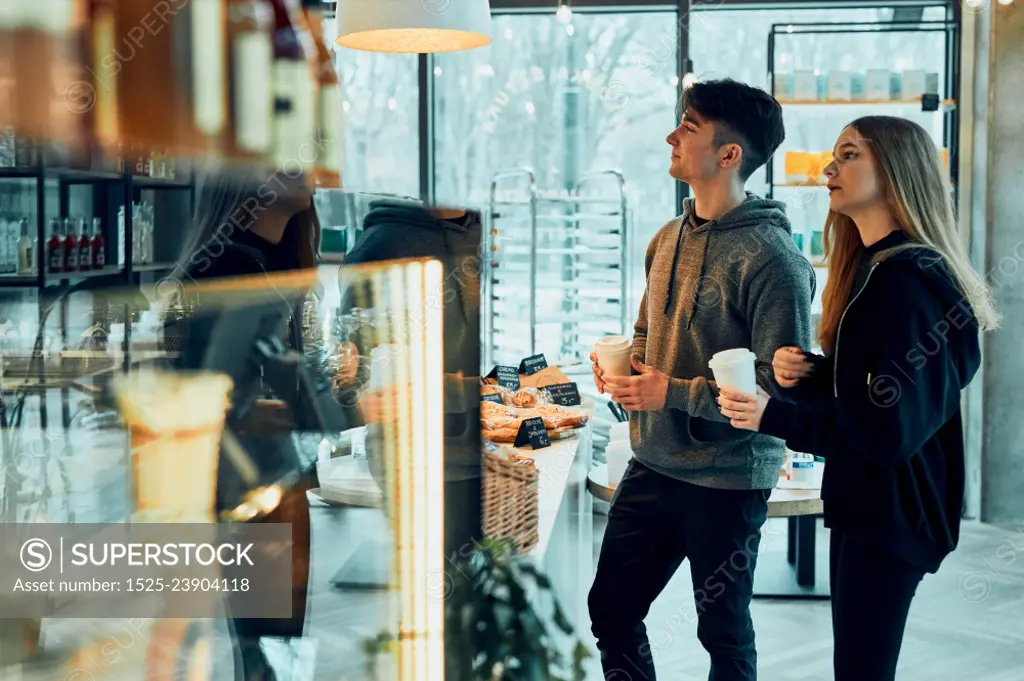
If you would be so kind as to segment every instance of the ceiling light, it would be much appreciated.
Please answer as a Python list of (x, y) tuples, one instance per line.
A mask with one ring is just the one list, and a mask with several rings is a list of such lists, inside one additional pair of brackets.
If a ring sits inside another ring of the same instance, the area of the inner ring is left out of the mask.
[(337, 5), (338, 44), (352, 49), (375, 52), (398, 53), (433, 53), (466, 50), (488, 45), (491, 41), (491, 16), (488, 0), (394, 0), (345, 0)]

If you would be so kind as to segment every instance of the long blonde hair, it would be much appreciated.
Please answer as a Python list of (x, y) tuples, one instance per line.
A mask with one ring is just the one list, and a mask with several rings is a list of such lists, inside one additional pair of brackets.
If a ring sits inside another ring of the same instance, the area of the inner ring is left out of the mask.
[[(908, 244), (880, 253), (875, 257), (876, 263), (905, 248), (928, 248), (945, 263), (983, 330), (997, 329), (1000, 317), (994, 306), (991, 289), (980, 274), (975, 271), (957, 229), (949, 185), (934, 142), (921, 126), (906, 119), (888, 116), (866, 116), (849, 123), (870, 146), (880, 172), (889, 209), (900, 228), (911, 240)], [(818, 340), (828, 353), (835, 347), (838, 326), (864, 253), (864, 248), (854, 221), (847, 216), (830, 211), (825, 223), (824, 236), (826, 259), (829, 266), (829, 277), (823, 293), (823, 311)]]

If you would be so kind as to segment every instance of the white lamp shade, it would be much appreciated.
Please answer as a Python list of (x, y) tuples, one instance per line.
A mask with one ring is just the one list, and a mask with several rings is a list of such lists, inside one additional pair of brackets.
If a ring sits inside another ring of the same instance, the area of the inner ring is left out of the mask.
[(338, 32), (337, 43), (341, 46), (364, 51), (398, 53), (427, 53), (448, 52), (478, 48), (491, 43), (491, 18), (488, 0), (339, 0), (336, 11)]

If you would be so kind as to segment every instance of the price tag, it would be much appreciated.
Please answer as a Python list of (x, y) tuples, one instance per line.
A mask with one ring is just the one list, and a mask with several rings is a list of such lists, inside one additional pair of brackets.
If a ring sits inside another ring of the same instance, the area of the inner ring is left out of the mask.
[(577, 406), (581, 404), (581, 399), (577, 384), (573, 383), (566, 383), (547, 386), (543, 389), (549, 392), (555, 404), (563, 406)]
[(518, 390), (520, 386), (518, 367), (506, 366), (497, 365), (486, 377), (497, 380), (498, 385), (504, 386), (513, 390)]
[(540, 354), (523, 359), (519, 367), (519, 373), (524, 374), (528, 376), (534, 374), (543, 369), (548, 367), (545, 356)]
[(936, 94), (925, 94), (922, 98), (922, 111), (930, 112), (939, 110), (940, 102), (939, 96)]
[(534, 449), (538, 449), (548, 447), (551, 445), (542, 417), (534, 417), (523, 421), (515, 439), (514, 446), (519, 447), (530, 446)]
[(486, 401), (493, 402), (499, 404), (504, 404), (501, 394), (486, 394), (481, 396), (481, 401)]

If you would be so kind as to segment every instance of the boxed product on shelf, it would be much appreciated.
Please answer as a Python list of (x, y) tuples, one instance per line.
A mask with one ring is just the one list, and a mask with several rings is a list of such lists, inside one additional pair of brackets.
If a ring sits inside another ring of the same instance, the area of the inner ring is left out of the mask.
[(773, 95), (777, 100), (784, 101), (789, 101), (795, 99), (794, 94), (794, 77), (792, 73), (789, 72), (785, 73), (776, 73), (774, 76), (773, 91)]
[(930, 72), (925, 74), (925, 94), (939, 95), (939, 74), (936, 72)]
[(867, 71), (865, 78), (865, 99), (873, 101), (888, 100), (892, 97), (891, 86), (891, 75), (888, 70), (880, 69), (871, 69)]
[(799, 101), (819, 99), (818, 94), (818, 86), (817, 77), (814, 71), (810, 70), (796, 70), (793, 75), (793, 99)]
[(895, 100), (900, 100), (904, 99), (903, 90), (903, 74), (899, 72), (890, 72), (890, 99)]
[(922, 98), (926, 91), (925, 83), (926, 81), (926, 75), (924, 69), (908, 69), (903, 71), (902, 76), (902, 99), (907, 100), (914, 100)]
[(799, 151), (787, 151), (785, 155), (785, 175), (787, 183), (802, 183), (806, 181), (808, 169), (810, 164), (810, 153)]
[(827, 84), (826, 99), (834, 101), (851, 101), (853, 98), (852, 81), (851, 72), (842, 70), (828, 71), (827, 78)]
[(862, 101), (867, 99), (866, 92), (866, 74), (857, 72), (859, 73), (851, 73), (851, 89), (852, 99), (855, 101)]

